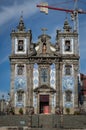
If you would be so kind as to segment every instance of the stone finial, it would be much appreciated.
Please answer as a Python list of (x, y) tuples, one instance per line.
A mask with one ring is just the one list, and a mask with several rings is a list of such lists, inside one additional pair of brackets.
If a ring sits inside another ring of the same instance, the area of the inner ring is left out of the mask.
[(43, 28), (41, 29), (43, 33), (43, 35), (45, 35), (45, 33), (47, 30), (47, 28)]
[(17, 28), (19, 31), (24, 31), (25, 29), (23, 18), (23, 16), (22, 14), (20, 18), (19, 25), (18, 24)]
[(70, 32), (71, 28), (68, 22), (67, 16), (64, 23), (64, 25), (63, 29), (68, 32)]

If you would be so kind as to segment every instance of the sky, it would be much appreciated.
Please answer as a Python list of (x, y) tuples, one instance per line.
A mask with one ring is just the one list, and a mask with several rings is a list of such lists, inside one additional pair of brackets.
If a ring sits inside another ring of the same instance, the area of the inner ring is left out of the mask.
[[(1, 99), (3, 94), (6, 97), (4, 98), (8, 98), (8, 94), (10, 90), (10, 67), (9, 56), (11, 53), (11, 39), (10, 34), (13, 28), (15, 30), (19, 22), (21, 15), (23, 15), (24, 22), (26, 29), (26, 30), (31, 29), (32, 31), (32, 40), (33, 42), (37, 42), (38, 38), (39, 35), (42, 34), (41, 28), (47, 28), (47, 29), (46, 33), (51, 36), (51, 41), (52, 43), (56, 43), (56, 39), (55, 41), (56, 35), (56, 31), (57, 29), (61, 29), (62, 31), (63, 27), (65, 18), (67, 17), (71, 27), (73, 27), (73, 22), (71, 21), (70, 14), (65, 12), (62, 12), (54, 10), (50, 10), (48, 11), (48, 15), (45, 14), (40, 12), (39, 8), (36, 7), (36, 5), (41, 3), (42, 2), (48, 2), (48, 6), (49, 5), (53, 7), (56, 7), (70, 9), (75, 9), (73, 8), (77, 5), (74, 6), (74, 0), (7, 0), (0, 0), (0, 97)], [(79, 37), (80, 63), (80, 73), (86, 74), (86, 14), (80, 14), (78, 18), (78, 25)], [(78, 8), (86, 11), (86, 0), (78, 0)]]

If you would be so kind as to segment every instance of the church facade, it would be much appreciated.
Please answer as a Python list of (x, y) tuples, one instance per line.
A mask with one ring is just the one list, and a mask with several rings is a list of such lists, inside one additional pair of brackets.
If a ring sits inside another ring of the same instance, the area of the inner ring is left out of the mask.
[(57, 30), (56, 33), (56, 43), (54, 44), (51, 43), (51, 38), (52, 36), (47, 35), (45, 32), (45, 28), (41, 29), (43, 30), (43, 34), (41, 34), (38, 38), (38, 42), (33, 44), (32, 39), (32, 31), (30, 30), (26, 31), (24, 24), (23, 19), (21, 16), (19, 23), (16, 30), (12, 30), (11, 35), (12, 46), (12, 50), (11, 54), (9, 58), (10, 59), (11, 75), (11, 88), (10, 90), (11, 104), (14, 108), (15, 109), (15, 113), (18, 113), (20, 108), (22, 108), (23, 112), (26, 113), (32, 111), (36, 114), (44, 113), (48, 112), (49, 113), (55, 113), (60, 109), (62, 110), (65, 115), (66, 111), (66, 108), (70, 109), (70, 113), (74, 113), (75, 109), (78, 108), (78, 78), (77, 78), (79, 71), (79, 58), (78, 35), (76, 31), (73, 31), (69, 24), (67, 19), (64, 21), (63, 30)]

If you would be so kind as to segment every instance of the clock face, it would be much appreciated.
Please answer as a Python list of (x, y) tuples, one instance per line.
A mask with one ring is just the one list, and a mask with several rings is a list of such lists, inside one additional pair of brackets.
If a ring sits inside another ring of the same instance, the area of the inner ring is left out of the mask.
[(19, 88), (25, 89), (26, 87), (26, 81), (24, 77), (16, 77), (15, 81), (15, 85), (16, 89), (21, 89)]
[(67, 77), (63, 77), (62, 81), (62, 85), (63, 91), (68, 90), (68, 89), (73, 90), (74, 86), (74, 78), (71, 76), (65, 76)]

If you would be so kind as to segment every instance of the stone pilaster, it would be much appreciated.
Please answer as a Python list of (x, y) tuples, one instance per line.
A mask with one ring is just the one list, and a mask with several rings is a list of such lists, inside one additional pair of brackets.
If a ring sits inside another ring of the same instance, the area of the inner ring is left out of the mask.
[(12, 54), (16, 53), (15, 52), (15, 37), (13, 37), (12, 40)]
[(60, 65), (59, 64), (60, 63), (56, 64), (56, 106), (59, 107), (60, 105)]
[(31, 64), (29, 65), (28, 66), (27, 77), (27, 81), (28, 95), (28, 106), (31, 107), (33, 106), (33, 65)]
[(78, 106), (78, 67), (77, 63), (74, 67), (74, 73), (75, 81), (75, 85), (74, 88), (75, 86), (74, 91), (74, 108), (77, 108)]
[(30, 71), (31, 75), (30, 73), (31, 77), (30, 76), (31, 80), (30, 78), (31, 85), (31, 97), (30, 102), (31, 100), (30, 104), (31, 102), (31, 106), (33, 106), (33, 64), (31, 64), (31, 70)]
[(29, 100), (29, 88), (28, 85), (29, 87), (28, 83), (29, 85), (29, 81), (28, 78), (29, 80), (28, 72), (29, 74), (28, 70), (29, 68), (27, 63), (26, 65), (26, 77), (27, 83), (26, 96), (26, 107), (28, 107), (29, 103), (28, 98)]
[(11, 79), (10, 90), (10, 96), (11, 104), (14, 108), (15, 103), (14, 92), (15, 87), (14, 89), (15, 83), (14, 84), (15, 74), (15, 64), (12, 64), (11, 62), (11, 68), (10, 66), (11, 72), (11, 76), (10, 81)]
[(60, 99), (59, 97), (60, 104), (60, 108), (64, 107), (63, 106), (63, 99), (62, 86), (62, 73), (63, 67), (63, 63), (60, 63), (60, 65), (59, 72), (60, 70), (59, 74), (60, 82), (59, 86), (60, 92), (60, 97), (59, 95)]

